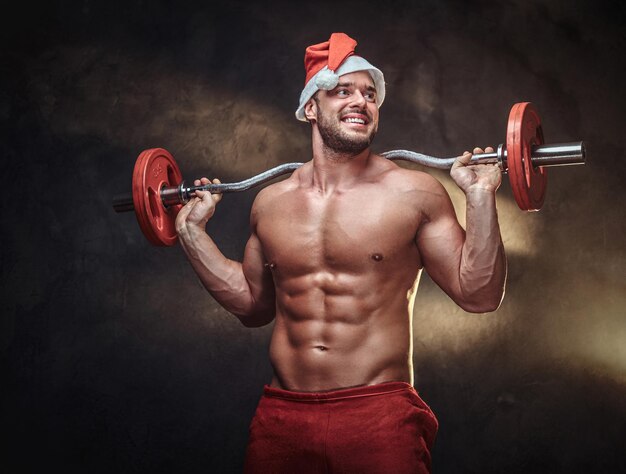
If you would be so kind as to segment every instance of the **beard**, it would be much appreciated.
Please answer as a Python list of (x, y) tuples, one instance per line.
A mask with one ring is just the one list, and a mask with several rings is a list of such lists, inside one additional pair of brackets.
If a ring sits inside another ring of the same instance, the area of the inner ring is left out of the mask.
[[(324, 145), (329, 149), (337, 153), (355, 155), (365, 150), (371, 145), (376, 133), (376, 129), (373, 129), (367, 133), (352, 132), (348, 131), (341, 127), (341, 122), (338, 118), (325, 114), (322, 110), (318, 108), (317, 126)], [(358, 112), (363, 113), (369, 118), (369, 114), (363, 111)]]

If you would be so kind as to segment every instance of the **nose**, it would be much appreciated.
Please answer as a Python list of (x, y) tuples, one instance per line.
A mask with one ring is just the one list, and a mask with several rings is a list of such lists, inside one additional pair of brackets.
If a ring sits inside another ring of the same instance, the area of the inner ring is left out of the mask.
[(361, 92), (361, 91), (357, 89), (352, 95), (352, 99), (351, 104), (353, 104), (358, 107), (363, 108), (366, 106), (366, 100), (364, 96)]

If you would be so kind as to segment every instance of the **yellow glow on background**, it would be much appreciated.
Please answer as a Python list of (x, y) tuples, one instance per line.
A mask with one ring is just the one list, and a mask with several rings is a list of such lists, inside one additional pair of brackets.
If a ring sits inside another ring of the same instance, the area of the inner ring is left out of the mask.
[[(532, 256), (536, 254), (537, 245), (532, 245), (540, 235), (539, 231), (543, 221), (534, 213), (529, 213), (521, 211), (514, 200), (503, 196), (502, 188), (509, 187), (508, 176), (503, 173), (502, 184), (497, 195), (497, 205), (501, 234), (507, 255), (517, 255)], [(459, 221), (465, 228), (466, 214), (466, 202), (464, 193), (456, 185), (449, 176), (440, 174), (438, 177), (451, 197)]]

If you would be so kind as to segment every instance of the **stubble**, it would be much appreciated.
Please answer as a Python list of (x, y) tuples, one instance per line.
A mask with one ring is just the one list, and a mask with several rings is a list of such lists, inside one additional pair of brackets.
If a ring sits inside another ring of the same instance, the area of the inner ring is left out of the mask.
[[(370, 133), (366, 134), (358, 133), (351, 133), (343, 128), (339, 118), (323, 112), (315, 97), (318, 107), (317, 126), (324, 145), (330, 150), (338, 154), (345, 154), (354, 155), (358, 154), (370, 146), (376, 134), (376, 130), (372, 129)], [(365, 111), (352, 111), (361, 113), (368, 115)]]

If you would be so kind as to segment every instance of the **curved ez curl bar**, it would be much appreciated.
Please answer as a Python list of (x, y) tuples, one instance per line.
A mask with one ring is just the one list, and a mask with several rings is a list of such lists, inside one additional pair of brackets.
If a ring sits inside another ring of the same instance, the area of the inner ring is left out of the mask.
[[(117, 195), (113, 200), (113, 206), (116, 212), (134, 211), (144, 235), (153, 245), (172, 246), (177, 242), (175, 219), (182, 205), (195, 196), (195, 190), (201, 190), (216, 193), (241, 192), (265, 183), (279, 176), (293, 172), (304, 163), (291, 163), (283, 164), (237, 183), (211, 183), (200, 186), (186, 186), (178, 166), (171, 154), (164, 149), (155, 148), (141, 152), (135, 164), (132, 181), (132, 194)], [(545, 197), (547, 182), (546, 167), (579, 164), (585, 164), (585, 150), (583, 142), (576, 142), (545, 145), (539, 115), (531, 103), (516, 103), (511, 109), (507, 129), (506, 144), (500, 144), (495, 153), (474, 154), (470, 164), (497, 164), (503, 172), (508, 173), (514, 197), (521, 210), (536, 211), (542, 207)], [(406, 150), (393, 150), (381, 154), (387, 159), (408, 161), (428, 167), (440, 169), (450, 169), (456, 158), (438, 158)]]

